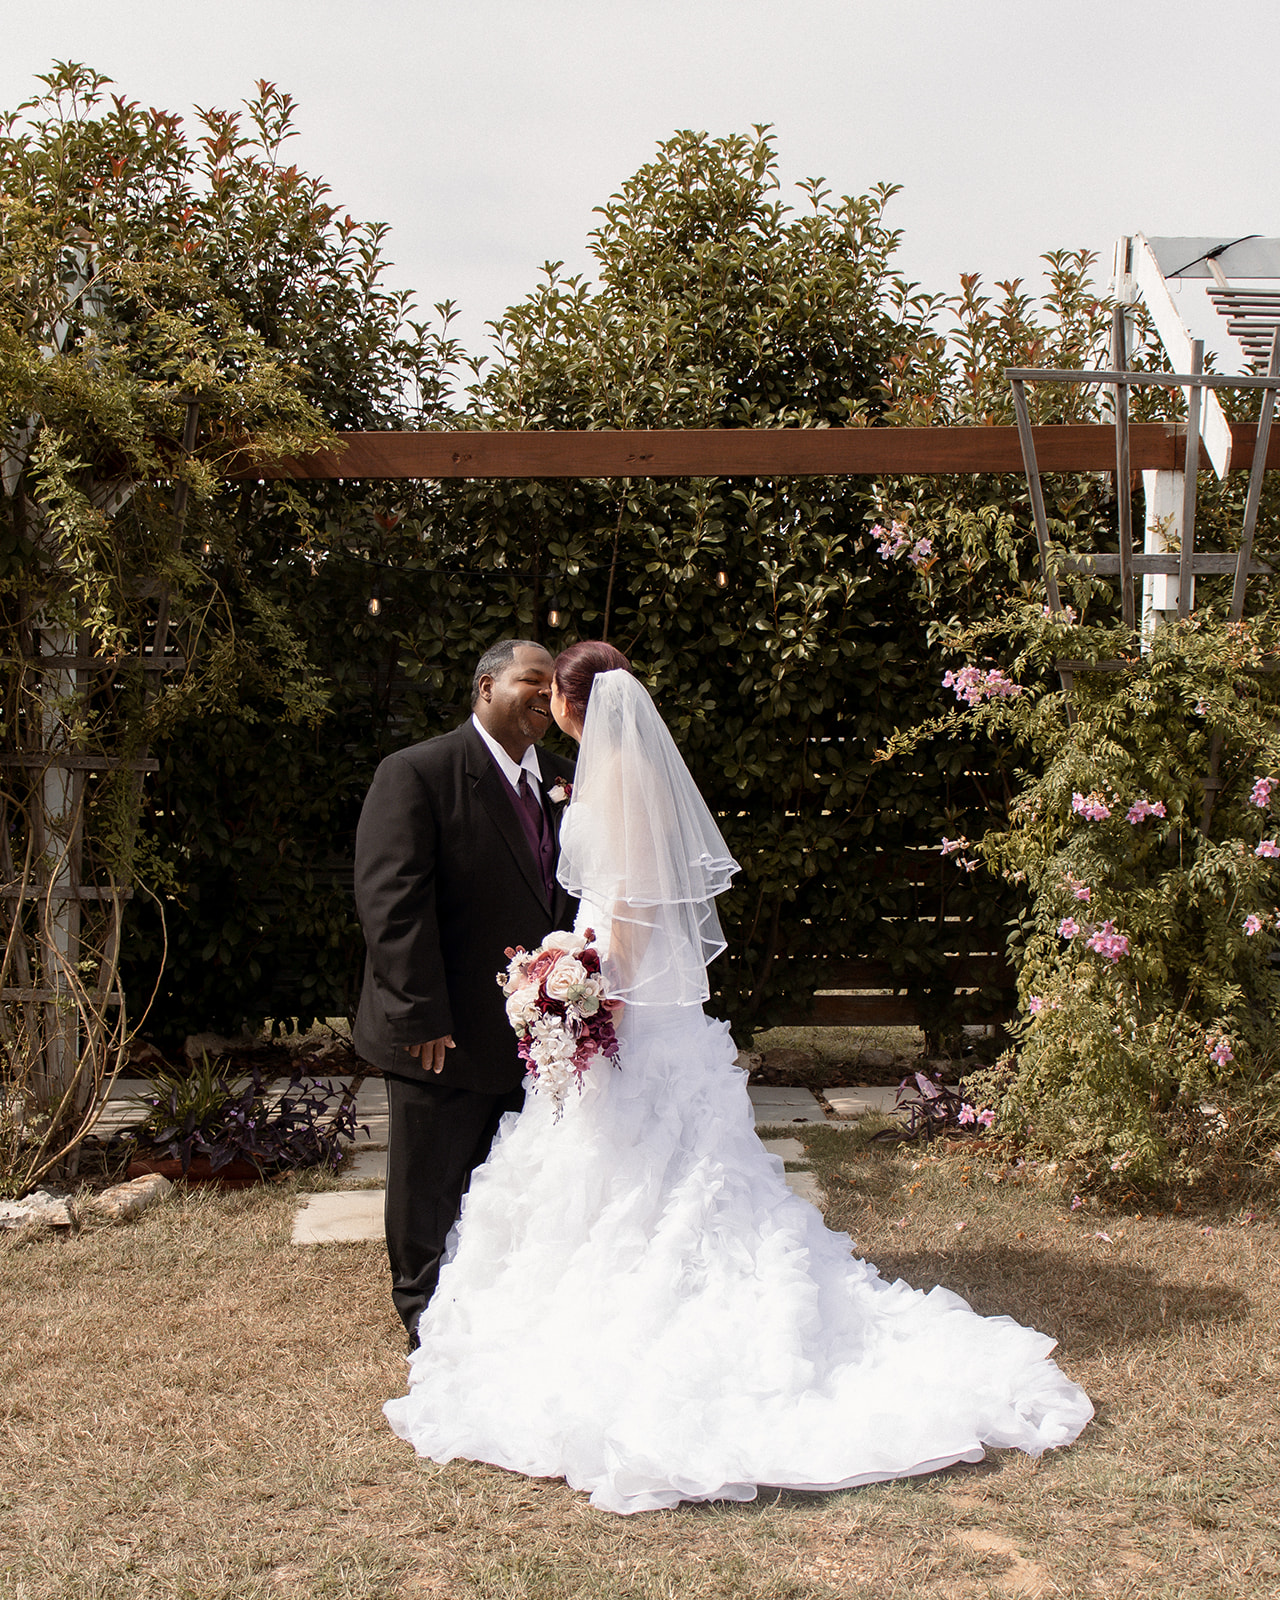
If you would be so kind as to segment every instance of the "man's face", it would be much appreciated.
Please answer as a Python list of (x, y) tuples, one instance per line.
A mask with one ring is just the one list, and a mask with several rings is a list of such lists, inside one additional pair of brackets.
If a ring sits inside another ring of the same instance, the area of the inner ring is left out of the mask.
[(485, 729), (515, 761), (520, 762), (529, 746), (539, 740), (550, 726), (550, 696), (553, 666), (552, 656), (540, 647), (524, 645), (516, 647), (512, 661), (496, 676), (486, 675), (480, 679), (479, 696), (475, 710), (478, 719)]

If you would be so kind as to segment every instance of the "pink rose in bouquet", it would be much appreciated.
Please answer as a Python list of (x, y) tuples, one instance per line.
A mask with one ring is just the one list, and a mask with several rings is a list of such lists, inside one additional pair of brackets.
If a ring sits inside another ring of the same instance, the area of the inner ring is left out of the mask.
[(618, 1047), (593, 929), (580, 934), (554, 930), (536, 951), (508, 950), (510, 964), (497, 978), (506, 996), (507, 1015), (517, 1035), (519, 1056), (527, 1065), (531, 1089), (550, 1096), (558, 1122), (571, 1086), (581, 1092), (584, 1073), (598, 1056), (617, 1063)]

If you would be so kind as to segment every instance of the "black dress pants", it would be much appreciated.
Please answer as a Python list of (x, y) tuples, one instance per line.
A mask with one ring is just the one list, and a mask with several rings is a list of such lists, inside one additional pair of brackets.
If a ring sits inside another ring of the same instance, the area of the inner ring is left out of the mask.
[(410, 1335), (436, 1287), (448, 1233), (455, 1222), (473, 1170), (485, 1160), (503, 1114), (523, 1107), (523, 1089), (518, 1087), (502, 1096), (384, 1073), (389, 1109), (385, 1228), (394, 1306)]

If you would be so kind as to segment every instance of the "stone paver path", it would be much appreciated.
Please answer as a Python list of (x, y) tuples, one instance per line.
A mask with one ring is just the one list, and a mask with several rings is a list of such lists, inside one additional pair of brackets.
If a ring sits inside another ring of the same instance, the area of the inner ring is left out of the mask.
[(823, 1089), (822, 1094), (837, 1117), (859, 1117), (869, 1113), (892, 1114), (895, 1108), (897, 1089), (893, 1086), (872, 1087), (844, 1087)]
[(295, 1217), (291, 1243), (298, 1245), (379, 1240), (384, 1238), (384, 1190), (333, 1191), (312, 1195), (304, 1201)]
[(814, 1094), (808, 1089), (752, 1085), (748, 1089), (757, 1125), (775, 1125), (789, 1123), (823, 1123), (826, 1119), (822, 1107)]
[[(377, 1077), (364, 1080), (357, 1095), (358, 1130), (339, 1178), (347, 1187), (306, 1197), (297, 1212), (292, 1237), (295, 1245), (382, 1239), (388, 1115), (384, 1082)], [(820, 1100), (808, 1089), (753, 1085), (748, 1090), (757, 1126), (780, 1127), (789, 1124), (818, 1124), (830, 1120)], [(896, 1091), (893, 1087), (828, 1088), (821, 1092), (836, 1119), (855, 1118), (868, 1113), (892, 1113)], [(138, 1120), (138, 1108), (128, 1103), (130, 1097), (147, 1091), (147, 1079), (121, 1079), (115, 1083), (98, 1131), (104, 1136)], [(812, 1171), (792, 1169), (785, 1176), (792, 1191), (821, 1208), (825, 1199)], [(799, 1139), (782, 1137), (765, 1140), (766, 1148), (795, 1167), (805, 1162), (806, 1153)], [(352, 1187), (377, 1182), (377, 1188)]]

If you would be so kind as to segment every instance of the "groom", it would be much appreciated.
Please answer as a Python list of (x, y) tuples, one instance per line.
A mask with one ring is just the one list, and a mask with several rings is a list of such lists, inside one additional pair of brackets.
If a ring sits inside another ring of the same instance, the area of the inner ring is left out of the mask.
[(474, 1168), (484, 1161), (503, 1113), (520, 1109), (522, 1068), (496, 976), (506, 966), (508, 946), (536, 947), (551, 929), (570, 926), (576, 906), (555, 880), (559, 823), (572, 764), (535, 748), (550, 724), (551, 655), (532, 641), (503, 640), (485, 652), (474, 671), (471, 718), (451, 732), (393, 754), (379, 764), (356, 830), (355, 893), (368, 956), (352, 1041), (358, 1054), (381, 1069), (388, 1089), (389, 1123), (385, 1220), (393, 1302), (415, 1345), (418, 1318), (435, 1289), (447, 1237)]

